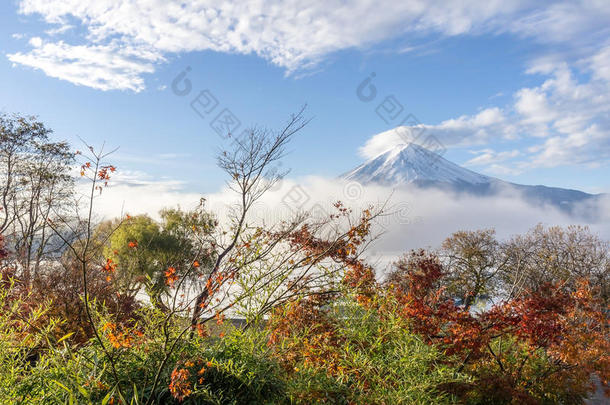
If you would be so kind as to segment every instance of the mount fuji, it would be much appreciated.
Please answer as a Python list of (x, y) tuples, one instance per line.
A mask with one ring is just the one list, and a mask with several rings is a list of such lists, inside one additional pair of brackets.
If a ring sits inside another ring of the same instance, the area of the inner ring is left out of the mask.
[[(375, 184), (399, 188), (409, 186), (415, 186), (421, 188), (435, 188), (459, 194), (472, 194), (482, 196), (491, 196), (510, 189), (517, 190), (528, 202), (538, 205), (552, 205), (558, 207), (564, 212), (573, 213), (576, 205), (588, 201), (593, 202), (603, 195), (595, 195), (576, 190), (551, 187), (540, 185), (525, 185), (507, 182), (497, 178), (480, 174), (462, 167), (414, 143), (398, 145), (391, 149), (369, 160), (347, 173), (341, 176), (345, 180), (356, 181), (362, 184)], [(593, 212), (584, 214), (588, 217), (596, 217)]]

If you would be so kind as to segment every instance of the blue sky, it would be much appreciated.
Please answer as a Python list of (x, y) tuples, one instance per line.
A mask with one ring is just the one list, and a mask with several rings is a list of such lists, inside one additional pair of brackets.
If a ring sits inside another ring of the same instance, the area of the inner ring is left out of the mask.
[[(313, 120), (294, 141), (287, 163), (295, 175), (337, 176), (398, 141), (392, 130), (404, 115), (412, 114), (426, 131), (441, 141), (448, 159), (479, 172), (520, 183), (576, 188), (592, 192), (610, 192), (610, 39), (609, 35), (610, 7), (604, 2), (561, 2), (538, 8), (520, 1), (454, 2), (450, 5), (435, 1), (375, 2), (365, 0), (293, 2), (266, 1), (214, 2), (201, 1), (121, 0), (106, 1), (10, 0), (0, 3), (0, 111), (38, 115), (59, 137), (79, 146), (78, 136), (94, 144), (121, 146), (113, 158), (121, 170), (152, 181), (177, 181), (185, 189), (203, 193), (216, 191), (226, 178), (215, 166), (214, 156), (225, 141), (209, 126), (215, 115), (227, 107), (241, 123), (240, 129), (255, 124), (276, 128), (305, 103)], [(189, 104), (205, 89), (219, 102), (210, 115), (202, 119)], [(402, 115), (387, 124), (375, 111), (390, 95), (403, 106)], [(192, 90), (187, 96), (176, 96), (170, 87), (175, 77), (188, 67)], [(373, 71), (377, 97), (369, 102), (360, 101), (355, 90)]]

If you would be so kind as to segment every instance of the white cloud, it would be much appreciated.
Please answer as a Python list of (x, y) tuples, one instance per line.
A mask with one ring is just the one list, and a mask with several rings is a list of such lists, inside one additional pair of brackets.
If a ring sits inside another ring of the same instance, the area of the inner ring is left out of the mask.
[(495, 164), (519, 156), (521, 153), (517, 150), (511, 150), (498, 152), (491, 149), (486, 149), (479, 151), (472, 152), (478, 155), (465, 163), (466, 166), (473, 166)]
[(595, 78), (600, 80), (604, 80), (610, 83), (610, 46), (602, 49), (590, 59), (590, 68)]
[(444, 121), (436, 125), (423, 124), (409, 127), (400, 127), (372, 136), (359, 151), (363, 157), (371, 158), (406, 140), (412, 133), (423, 133), (416, 142), (425, 145), (426, 136), (434, 136), (445, 148), (484, 144), (488, 147), (478, 156), (466, 162), (467, 165), (487, 165), (485, 171), (495, 174), (518, 174), (532, 168), (577, 165), (595, 166), (600, 167), (610, 163), (610, 42), (592, 54), (572, 63), (554, 57), (537, 59), (531, 65), (525, 73), (543, 75), (542, 82), (538, 86), (521, 88), (513, 94), (513, 105), (487, 108), (474, 115), (466, 115)]
[(37, 48), (41, 47), (42, 45), (42, 39), (39, 37), (33, 37), (29, 40), (29, 44), (34, 47)]
[[(257, 55), (290, 72), (315, 65), (321, 60), (336, 51), (353, 48), (363, 48), (387, 39), (432, 34), (447, 36), (470, 34), (510, 32), (545, 42), (572, 40), (574, 36), (586, 37), (587, 31), (603, 29), (609, 11), (602, 1), (561, 3), (532, 7), (520, 0), (489, 0), (483, 3), (477, 0), (450, 2), (438, 0), (407, 0), (394, 2), (369, 0), (315, 0), (309, 1), (251, 0), (229, 1), (195, 0), (191, 1), (167, 0), (20, 0), (19, 12), (26, 15), (38, 14), (53, 27), (49, 35), (57, 35), (71, 28), (75, 21), (80, 23), (87, 33), (80, 51), (101, 52), (111, 51), (116, 52), (123, 48), (144, 49), (151, 57), (122, 69), (96, 64), (93, 58), (79, 58), (74, 61), (80, 68), (88, 63), (98, 71), (98, 79), (90, 82), (83, 80), (82, 74), (58, 75), (54, 63), (65, 69), (69, 66), (63, 55), (62, 48), (76, 47), (59, 42), (42, 54), (38, 47), (26, 54), (19, 53), (12, 57), (17, 62), (40, 68), (56, 77), (97, 88), (142, 89), (142, 74), (151, 72), (162, 55), (204, 50)], [(108, 49), (110, 41), (118, 41), (112, 48)], [(133, 84), (125, 85), (125, 79), (131, 80)]]
[(522, 89), (515, 94), (516, 119), (522, 127), (522, 131), (529, 134), (549, 137), (542, 144), (534, 145), (529, 149), (533, 154), (523, 164), (530, 167), (551, 167), (574, 164), (607, 163), (610, 159), (610, 77), (607, 73), (610, 69), (610, 44), (607, 44), (592, 56), (578, 62), (581, 67), (579, 72), (565, 62), (545, 62), (531, 68), (530, 72), (545, 72), (550, 76), (539, 87)]
[[(517, 92), (515, 96), (517, 100), (515, 104), (516, 111), (522, 115), (524, 124), (545, 124), (552, 120), (556, 117), (555, 112), (551, 110), (548, 104), (546, 93), (540, 89), (524, 88)], [(545, 130), (543, 130), (541, 136), (547, 135)], [(534, 135), (539, 133), (537, 131)]]
[(485, 109), (473, 116), (464, 116), (444, 121), (437, 125), (428, 125), (422, 124), (398, 127), (372, 136), (359, 151), (362, 157), (369, 159), (378, 155), (390, 149), (399, 144), (414, 142), (434, 151), (443, 152), (447, 148), (463, 144), (474, 144), (487, 142), (491, 137), (497, 137), (511, 139), (514, 135), (514, 129), (511, 123), (507, 121), (501, 108), (493, 108)]
[(578, 0), (575, 1), (545, 2), (544, 6), (526, 13), (507, 25), (507, 31), (511, 32), (524, 37), (532, 37), (544, 42), (561, 42), (576, 41), (581, 45), (586, 41), (592, 40), (596, 41), (600, 39), (605, 40), (609, 31), (608, 22), (610, 18), (610, 9), (606, 0)]
[[(101, 194), (96, 194), (94, 202), (94, 210), (97, 216), (106, 219), (118, 217), (127, 213), (131, 215), (146, 214), (157, 217), (160, 209), (179, 206), (184, 209), (191, 209), (196, 207), (202, 195), (194, 192), (186, 191), (184, 183), (173, 179), (153, 178), (142, 172), (121, 170), (113, 174), (108, 187), (103, 188)], [(79, 182), (78, 189), (86, 198), (90, 189), (90, 182)]]
[(7, 55), (10, 61), (41, 70), (48, 76), (66, 80), (78, 85), (82, 85), (101, 90), (107, 90), (114, 89), (139, 91), (145, 88), (144, 81), (141, 76), (142, 73), (151, 73), (155, 70), (152, 61), (163, 60), (161, 56), (152, 52), (145, 52), (141, 49), (137, 49), (121, 47), (115, 44), (86, 46), (86, 45), (75, 46), (67, 44), (61, 41), (53, 43), (44, 43), (40, 37), (34, 37), (29, 42), (35, 48), (29, 53), (16, 53)]

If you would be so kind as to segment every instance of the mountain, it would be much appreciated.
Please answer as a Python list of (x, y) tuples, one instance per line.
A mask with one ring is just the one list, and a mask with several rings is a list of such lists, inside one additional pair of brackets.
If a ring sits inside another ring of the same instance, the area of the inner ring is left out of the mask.
[(480, 174), (462, 167), (418, 145), (412, 143), (397, 146), (367, 161), (341, 177), (345, 179), (358, 182), (362, 184), (378, 184), (397, 188), (409, 185), (414, 185), (421, 188), (437, 188), (456, 193), (464, 193), (478, 195), (494, 195), (509, 188), (519, 191), (529, 202), (539, 205), (551, 204), (560, 208), (564, 211), (572, 213), (576, 204), (588, 201), (594, 201), (601, 196), (586, 193), (582, 191), (536, 185), (525, 185), (507, 182), (497, 178)]

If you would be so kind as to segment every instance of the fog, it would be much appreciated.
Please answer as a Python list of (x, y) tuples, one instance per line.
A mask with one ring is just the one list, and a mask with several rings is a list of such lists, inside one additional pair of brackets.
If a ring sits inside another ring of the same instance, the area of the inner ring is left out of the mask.
[[(589, 226), (592, 231), (605, 239), (610, 239), (610, 198), (585, 203), (575, 208), (576, 215), (569, 215), (552, 206), (536, 206), (526, 201), (519, 193), (512, 189), (506, 189), (493, 196), (456, 195), (445, 191), (412, 187), (397, 189), (379, 186), (364, 186), (354, 182), (316, 177), (286, 179), (272, 188), (255, 204), (248, 219), (249, 223), (270, 225), (289, 218), (301, 211), (309, 211), (317, 217), (332, 212), (334, 202), (341, 201), (356, 212), (368, 206), (385, 207), (385, 214), (377, 219), (372, 232), (380, 237), (371, 245), (367, 253), (371, 259), (381, 264), (389, 262), (407, 250), (417, 248), (436, 247), (454, 231), (494, 228), (500, 240), (525, 232), (537, 224), (565, 226), (575, 224)], [(207, 208), (216, 214), (222, 224), (227, 224), (231, 209), (237, 201), (237, 194), (226, 187), (213, 193), (203, 194), (182, 191), (180, 183), (165, 181), (136, 181), (119, 177), (115, 185), (105, 189), (95, 202), (95, 210), (101, 218), (119, 217), (122, 213), (149, 215), (158, 218), (158, 211), (165, 207), (180, 207), (184, 209), (193, 209), (203, 197)], [(597, 221), (585, 220), (584, 214), (595, 210), (600, 214)]]

